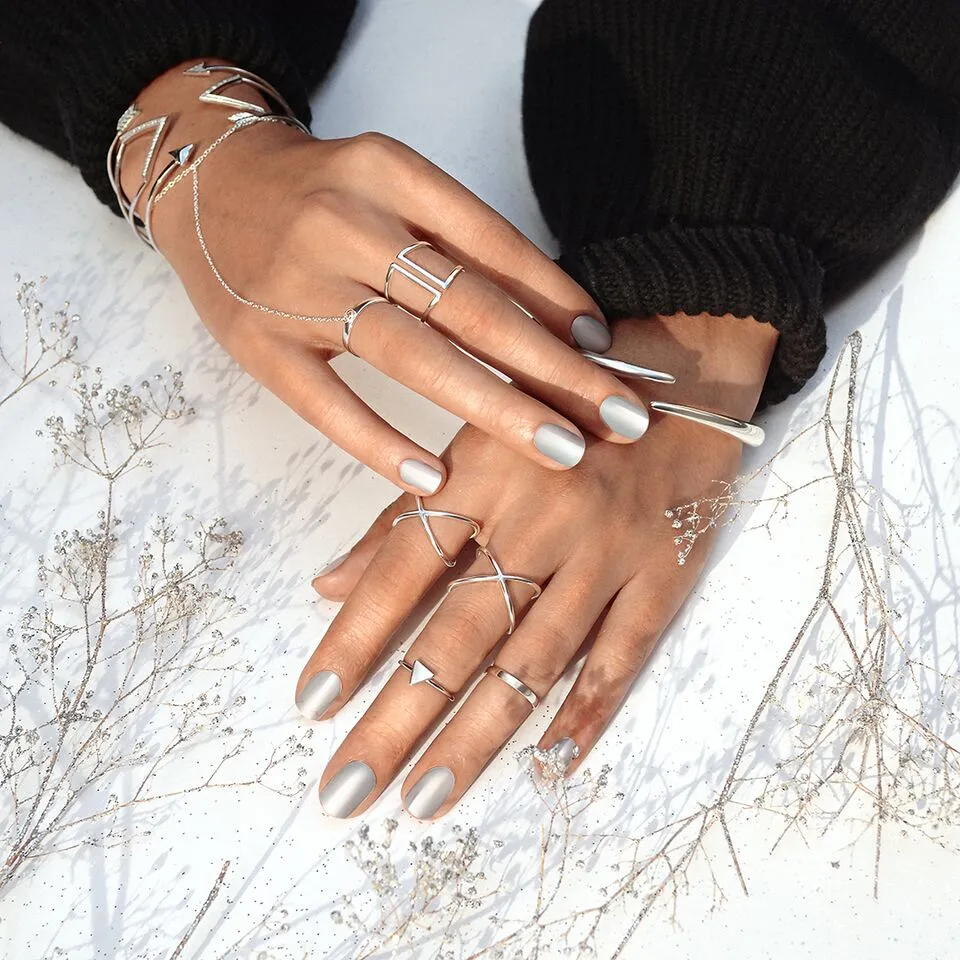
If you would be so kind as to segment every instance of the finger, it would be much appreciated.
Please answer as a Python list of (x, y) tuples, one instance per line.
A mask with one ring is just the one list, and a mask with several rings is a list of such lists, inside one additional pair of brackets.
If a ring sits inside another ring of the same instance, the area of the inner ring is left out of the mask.
[(432, 495), (441, 489), (446, 480), (446, 470), (442, 461), (394, 428), (366, 405), (342, 380), (325, 359), (296, 339), (285, 343), (271, 342), (271, 361), (268, 368), (258, 370), (256, 377), (293, 410), (342, 449), (398, 486), (413, 494)]
[(397, 211), (433, 239), (455, 259), (484, 275), (508, 295), (523, 304), (560, 340), (601, 354), (612, 345), (609, 329), (600, 309), (588, 293), (514, 226), (455, 179), (425, 159), (418, 156), (412, 161), (419, 167), (419, 175), (431, 185), (429, 190), (410, 190), (396, 196)]
[[(427, 748), (406, 779), (402, 791), (405, 808), (416, 818), (427, 819), (445, 814), (459, 801), (493, 758), (535, 709), (523, 695), (501, 678), (486, 672), (464, 703)], [(509, 638), (496, 656), (495, 665), (522, 682), (540, 698), (546, 695), (569, 664), (615, 589), (607, 577), (584, 576), (584, 571), (569, 563), (554, 576), (543, 596), (533, 605), (517, 632)]]
[(550, 778), (573, 773), (584, 760), (615, 716), (654, 649), (665, 628), (675, 614), (687, 591), (678, 587), (675, 573), (671, 582), (665, 582), (665, 577), (637, 577), (621, 590), (613, 604), (574, 684), (553, 720), (541, 738), (538, 747), (547, 754), (540, 771)]
[[(407, 653), (405, 659), (417, 672), (398, 666), (375, 700), (332, 757), (320, 779), (320, 800), (327, 814), (340, 817), (353, 816), (370, 806), (396, 775), (411, 752), (449, 708), (452, 700), (440, 689), (419, 679), (420, 671), (429, 671), (431, 679), (456, 698), (510, 625), (500, 585), (490, 582), (465, 584), (451, 591)], [(549, 576), (549, 557), (540, 549), (538, 558), (530, 557), (531, 568), (510, 566), (538, 580)], [(522, 611), (534, 595), (531, 587), (511, 582), (507, 586), (517, 610)], [(465, 575), (484, 576), (490, 573), (491, 565), (481, 552)]]
[[(421, 519), (412, 517), (400, 522), (389, 532), (301, 673), (295, 695), (298, 710), (308, 719), (319, 720), (332, 715), (348, 700), (369, 674), (394, 634), (410, 615), (430, 587), (448, 567), (433, 547)], [(488, 512), (481, 491), (468, 491), (462, 478), (429, 503), (429, 507), (483, 518)], [(456, 557), (474, 532), (469, 523), (447, 518), (427, 517), (436, 540), (446, 557)]]
[(457, 271), (457, 265), (432, 247), (421, 244), (403, 255), (407, 262), (390, 276), (386, 291), (391, 300), (423, 319), (480, 359), (494, 366), (530, 393), (601, 438), (630, 443), (644, 433), (650, 419), (638, 396), (608, 371), (587, 360), (535, 320), (482, 275), (474, 271)]
[(323, 598), (334, 601), (342, 601), (348, 596), (383, 543), (392, 528), (394, 520), (400, 513), (413, 507), (416, 501), (408, 495), (403, 495), (382, 511), (361, 539), (347, 551), (327, 563), (316, 575), (312, 581), (313, 587)]
[(379, 303), (368, 307), (354, 325), (350, 340), (351, 350), (385, 373), (538, 463), (556, 470), (567, 469), (579, 462), (585, 449), (585, 441), (576, 426), (539, 401), (518, 390), (463, 354), (443, 335), (392, 304)]

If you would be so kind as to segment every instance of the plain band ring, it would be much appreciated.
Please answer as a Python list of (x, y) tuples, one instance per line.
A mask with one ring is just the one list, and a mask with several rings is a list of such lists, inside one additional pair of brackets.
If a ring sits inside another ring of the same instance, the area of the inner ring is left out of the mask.
[(499, 667), (495, 664), (491, 664), (486, 671), (489, 674), (504, 682), (527, 700), (534, 709), (538, 706), (540, 699), (536, 693), (518, 678), (514, 675)]
[(468, 524), (472, 529), (469, 539), (474, 539), (479, 535), (481, 528), (478, 522), (464, 515), (452, 512), (425, 508), (421, 496), (416, 496), (416, 510), (401, 513), (393, 520), (392, 527), (396, 527), (401, 521), (408, 519), (420, 519), (430, 543), (434, 550), (447, 567), (452, 567), (456, 565), (456, 559), (448, 557), (438, 541), (429, 521), (430, 518), (447, 519), (455, 520)]
[(350, 338), (353, 326), (356, 321), (364, 309), (374, 304), (389, 302), (386, 298), (377, 296), (363, 301), (345, 313), (343, 317), (342, 336), (342, 343), (345, 350), (351, 353), (353, 352), (350, 347)]
[(427, 307), (417, 316), (423, 322), (427, 321), (430, 313), (440, 301), (443, 294), (449, 288), (453, 281), (465, 268), (461, 265), (456, 265), (446, 278), (440, 278), (422, 266), (410, 259), (409, 255), (414, 249), (425, 248), (438, 252), (428, 241), (420, 241), (409, 245), (399, 252), (387, 269), (384, 286), (384, 297), (390, 302), (402, 306), (390, 298), (390, 282), (394, 274), (398, 273), (430, 294), (432, 298)]
[(445, 597), (455, 588), (466, 584), (491, 582), (496, 583), (500, 586), (507, 610), (509, 622), (507, 635), (512, 634), (516, 626), (516, 610), (507, 585), (511, 582), (522, 583), (532, 588), (534, 592), (531, 599), (534, 600), (542, 594), (542, 588), (536, 581), (520, 575), (506, 574), (492, 553), (482, 545), (478, 544), (477, 551), (488, 559), (494, 569), (494, 573), (487, 575), (475, 575), (454, 579), (448, 584)]

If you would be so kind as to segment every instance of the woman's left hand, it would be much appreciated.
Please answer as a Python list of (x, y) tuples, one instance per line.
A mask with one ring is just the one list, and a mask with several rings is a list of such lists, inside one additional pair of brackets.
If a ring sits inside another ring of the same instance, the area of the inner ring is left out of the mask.
[[(656, 416), (642, 441), (631, 446), (591, 443), (579, 467), (566, 473), (549, 472), (473, 428), (462, 429), (444, 455), (449, 481), (424, 507), (473, 517), (482, 528), (477, 540), (501, 564), (504, 574), (524, 576), (544, 586), (540, 598), (528, 584), (507, 580), (519, 625), (497, 650), (510, 624), (501, 581), (462, 584), (449, 593), (405, 655), (409, 665), (419, 661), (433, 672), (433, 680), (463, 701), (406, 778), (402, 792), (407, 810), (421, 819), (441, 815), (451, 809), (534, 709), (528, 699), (502, 679), (486, 672), (466, 696), (466, 688), (496, 650), (495, 663), (543, 698), (574, 659), (595, 626), (600, 626), (577, 680), (539, 743), (572, 772), (608, 726), (660, 636), (689, 592), (706, 559), (708, 543), (698, 543), (685, 566), (678, 565), (674, 536), (665, 509), (716, 493), (715, 482), (734, 478), (740, 459), (740, 442), (713, 430), (674, 417)], [(391, 525), (400, 513), (417, 509), (415, 499), (406, 494), (385, 511), (343, 562), (318, 576), (313, 585), (324, 597), (347, 600), (304, 670), (297, 688), (297, 706), (310, 719), (328, 718), (347, 701), (370, 673), (394, 634), (446, 568), (417, 516)], [(677, 385), (650, 388), (648, 393), (747, 419), (753, 412), (777, 335), (769, 326), (734, 318), (675, 317), (620, 324), (612, 355), (676, 373)], [(442, 691), (399, 665), (370, 707), (336, 751), (320, 779), (320, 800), (328, 815), (347, 817), (363, 812), (400, 772), (409, 756), (437, 726), (452, 704)], [(458, 519), (430, 518), (433, 531), (447, 557), (457, 557), (474, 530)], [(463, 577), (493, 575), (489, 557), (480, 550)]]

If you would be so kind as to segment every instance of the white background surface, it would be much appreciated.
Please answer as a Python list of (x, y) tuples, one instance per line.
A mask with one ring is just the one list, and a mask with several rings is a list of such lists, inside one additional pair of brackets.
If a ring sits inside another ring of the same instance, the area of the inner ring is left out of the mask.
[[(231, 681), (254, 745), (238, 762), (255, 766), (278, 742), (307, 728), (291, 705), (295, 677), (336, 609), (315, 601), (309, 574), (352, 542), (394, 494), (388, 484), (353, 463), (246, 378), (208, 339), (171, 272), (95, 200), (69, 166), (0, 128), (0, 279), (12, 294), (12, 274), (49, 276), (43, 299), (53, 306), (67, 297), (80, 315), (80, 355), (103, 367), (106, 382), (138, 381), (169, 363), (182, 370), (196, 417), (170, 426), (150, 472), (123, 493), (119, 509), (135, 530), (157, 511), (180, 523), (185, 513), (224, 517), (247, 536), (230, 584), (246, 610), (228, 624), (255, 670)], [(357, 950), (330, 916), (344, 894), (357, 894), (357, 911), (372, 917), (375, 900), (342, 846), (361, 824), (325, 820), (316, 799), (316, 778), (333, 748), (370, 702), (383, 674), (333, 721), (315, 728), (306, 787), (288, 799), (258, 787), (201, 791), (124, 819), (114, 827), (125, 842), (77, 849), (39, 859), (7, 892), (0, 907), (1, 955), (29, 960), (62, 952), (71, 958), (171, 956), (225, 860), (232, 861), (222, 893), (185, 949), (184, 957), (353, 957)], [(713, 800), (747, 720), (816, 595), (833, 500), (829, 486), (813, 486), (767, 534), (745, 518), (723, 533), (717, 557), (589, 766), (611, 765), (610, 785), (576, 829), (641, 837)], [(949, 678), (957, 674), (958, 420), (956, 358), (960, 352), (960, 198), (955, 193), (914, 240), (866, 288), (831, 312), (829, 357), (805, 393), (763, 417), (771, 441), (747, 462), (758, 466), (787, 437), (819, 417), (830, 371), (847, 332), (864, 334), (864, 386), (857, 413), (862, 471), (883, 493), (907, 540), (901, 564), (888, 578), (890, 600), (903, 614), (899, 630)], [(737, 848), (751, 894), (741, 893), (718, 836), (709, 841), (725, 898), (717, 902), (706, 867), (695, 866), (675, 909), (659, 903), (638, 930), (625, 956), (748, 958), (862, 957), (928, 960), (957, 957), (960, 869), (951, 822), (940, 845), (896, 825), (887, 830), (877, 900), (872, 896), (872, 836), (863, 835), (855, 805), (825, 832), (814, 823), (770, 852), (777, 818), (737, 818)], [(364, 5), (331, 79), (315, 101), (315, 130), (337, 137), (376, 128), (405, 141), (454, 174), (547, 249), (553, 249), (527, 179), (518, 118), (523, 40), (533, 0), (382, 0)], [(44, 386), (0, 410), (0, 553), (3, 563), (0, 627), (15, 624), (36, 593), (35, 563), (57, 530), (96, 523), (86, 482), (51, 474), (49, 443), (35, 436), (45, 417), (65, 407), (63, 390)], [(452, 956), (469, 956), (484, 943), (476, 932), (529, 919), (546, 808), (516, 752), (538, 736), (564, 689), (558, 689), (449, 818), (426, 828), (401, 815), (394, 848), (427, 835), (450, 840), (454, 824), (479, 828), (487, 878), (506, 885), (493, 907), (470, 912)], [(345, 368), (395, 421), (439, 452), (457, 425), (448, 417), (348, 361)], [(630, 856), (606, 845), (596, 859), (568, 866), (558, 911), (593, 902), (604, 865)], [(822, 448), (811, 442), (789, 460), (792, 482), (823, 474)], [(606, 917), (595, 955), (610, 958), (631, 919), (627, 910)], [(215, 737), (205, 748), (187, 752), (167, 774), (186, 781), (220, 748)], [(397, 781), (366, 817), (374, 833), (399, 810)], [(811, 663), (829, 657), (837, 634), (826, 623), (813, 632)], [(757, 763), (792, 731), (783, 717), (766, 727)], [(426, 938), (392, 955), (435, 957), (439, 940)], [(939, 733), (949, 737), (950, 695), (937, 687)], [(7, 332), (19, 317), (12, 296), (0, 299), (0, 321)], [(840, 603), (855, 611), (855, 591)]]

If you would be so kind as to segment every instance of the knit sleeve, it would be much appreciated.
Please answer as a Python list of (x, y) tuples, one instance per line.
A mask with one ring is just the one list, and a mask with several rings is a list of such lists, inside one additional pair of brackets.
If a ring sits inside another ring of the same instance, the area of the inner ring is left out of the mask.
[(586, 287), (610, 316), (698, 314), (750, 316), (779, 328), (779, 340), (761, 402), (776, 402), (802, 387), (825, 353), (824, 302), (863, 278), (917, 228), (946, 194), (960, 167), (960, 2), (947, 0), (545, 0), (531, 21), (524, 81), (524, 133), (532, 180), (546, 218), (562, 244), (561, 265)]
[(105, 157), (120, 115), (144, 87), (167, 69), (191, 58), (225, 59), (259, 74), (279, 89), (301, 119), (309, 123), (308, 94), (330, 68), (353, 13), (356, 0), (315, 0), (273, 4), (265, 0), (33, 0), (6, 4), (0, 19), (0, 121), (72, 161), (101, 200), (115, 206), (105, 170)]

